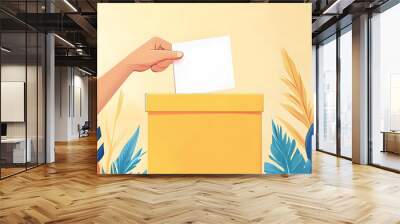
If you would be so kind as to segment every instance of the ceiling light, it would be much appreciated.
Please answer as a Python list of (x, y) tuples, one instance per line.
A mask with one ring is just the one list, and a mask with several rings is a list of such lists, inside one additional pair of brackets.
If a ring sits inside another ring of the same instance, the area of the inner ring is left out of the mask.
[(346, 8), (356, 0), (337, 0), (326, 9), (324, 11), (322, 14), (340, 14), (344, 12), (342, 11)]
[(64, 0), (64, 3), (68, 5), (74, 12), (78, 12), (78, 11), (68, 0)]
[(73, 48), (75, 48), (75, 45), (65, 39), (60, 36), (56, 34), (53, 35), (58, 38), (58, 39), (62, 41), (66, 44)]
[(85, 70), (78, 67), (78, 70), (90, 76), (94, 75), (93, 74)]
[(12, 51), (4, 47), (1, 47), (1, 49), (0, 47), (1, 51), (3, 51), (7, 53), (10, 53)]

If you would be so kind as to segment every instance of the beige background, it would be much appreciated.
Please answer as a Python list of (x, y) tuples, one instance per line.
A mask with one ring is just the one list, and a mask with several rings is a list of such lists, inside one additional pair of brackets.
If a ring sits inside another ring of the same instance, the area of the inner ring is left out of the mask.
[[(311, 100), (311, 4), (265, 4), (261, 3), (227, 4), (166, 4), (146, 3), (144, 4), (98, 4), (98, 71), (99, 77), (139, 46), (154, 36), (160, 37), (172, 43), (226, 35), (231, 36), (232, 51), (236, 88), (225, 92), (244, 93), (264, 93), (265, 105), (263, 116), (263, 160), (267, 159), (271, 142), (271, 120), (280, 117), (291, 123), (304, 137), (307, 130), (280, 105), (285, 99), (284, 93), (289, 90), (280, 79), (286, 75), (280, 51), (285, 48), (295, 63), (302, 77), (308, 91), (308, 96)], [(97, 117), (103, 132), (107, 132), (109, 138), (103, 138), (106, 151), (105, 159), (112, 137), (114, 142), (111, 159), (115, 158), (134, 131), (140, 124), (141, 132), (139, 147), (147, 148), (147, 117), (144, 98), (146, 93), (174, 93), (173, 71), (172, 66), (160, 73), (154, 73), (150, 71), (132, 74)], [(115, 110), (121, 90), (124, 96), (121, 112), (119, 118), (115, 119)], [(138, 172), (146, 170), (147, 162), (145, 158), (138, 168)], [(303, 148), (302, 153), (306, 155)]]

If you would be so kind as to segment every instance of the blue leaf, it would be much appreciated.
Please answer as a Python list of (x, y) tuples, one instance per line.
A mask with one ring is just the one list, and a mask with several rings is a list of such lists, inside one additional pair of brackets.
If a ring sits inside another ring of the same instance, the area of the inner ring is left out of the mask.
[(136, 148), (140, 130), (140, 127), (138, 127), (133, 135), (128, 141), (123, 148), (120, 154), (117, 159), (113, 162), (111, 169), (113, 173), (114, 170), (114, 174), (125, 174), (129, 173), (132, 169), (134, 169), (141, 160), (141, 158), (144, 154), (142, 149), (139, 149), (134, 155), (135, 148)]
[(311, 174), (312, 170), (312, 160), (308, 160), (305, 165), (305, 173), (307, 174)]
[(270, 163), (264, 163), (264, 173), (273, 174), (282, 174), (285, 172), (283, 172), (274, 165)]
[(272, 121), (272, 129), (273, 133), (271, 147), (271, 152), (269, 158), (281, 167), (283, 170), (280, 169), (272, 163), (268, 162), (264, 164), (264, 172), (270, 174), (294, 174), (307, 173), (311, 172), (311, 160), (305, 162), (304, 158), (296, 147), (296, 141), (290, 138), (287, 134), (283, 132), (282, 127), (276, 125), (274, 121)]
[(99, 161), (103, 158), (104, 154), (104, 144), (101, 144), (101, 145), (97, 151), (97, 161)]
[(291, 168), (289, 174), (301, 174), (310, 173), (311, 171), (311, 160), (308, 160), (306, 163), (300, 152), (297, 150), (291, 162)]
[(111, 166), (111, 174), (118, 174), (118, 167), (117, 169), (116, 165), (114, 161)]
[(307, 158), (311, 161), (312, 159), (312, 138), (314, 134), (314, 124), (310, 124), (312, 125), (310, 126), (308, 131), (306, 135), (306, 142), (305, 142)]
[(97, 132), (97, 141), (101, 138), (102, 134), (101, 133), (101, 129), (102, 128), (98, 127), (97, 130), (96, 134)]

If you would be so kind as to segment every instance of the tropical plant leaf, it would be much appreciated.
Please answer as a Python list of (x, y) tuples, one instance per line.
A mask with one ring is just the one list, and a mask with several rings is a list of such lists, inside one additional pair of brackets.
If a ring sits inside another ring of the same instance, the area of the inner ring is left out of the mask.
[(287, 86), (291, 90), (290, 94), (285, 95), (292, 104), (293, 105), (283, 105), (288, 111), (291, 114), (308, 128), (313, 122), (313, 112), (311, 104), (309, 103), (306, 90), (300, 74), (297, 69), (293, 61), (289, 56), (286, 51), (287, 50), (282, 49), (282, 54), (284, 65), (289, 78), (283, 78), (282, 80)]
[(97, 160), (98, 162), (103, 158), (104, 154), (104, 144), (101, 144), (98, 150), (97, 151)]
[(295, 139), (297, 144), (304, 150), (306, 150), (305, 143), (305, 141), (301, 134), (288, 122), (286, 120), (279, 118), (279, 120), (286, 128), (289, 132), (290, 133), (291, 133), (293, 138)]
[(110, 158), (113, 152), (114, 147), (115, 143), (114, 138), (115, 135), (117, 122), (121, 112), (122, 106), (124, 99), (124, 94), (122, 90), (121, 89), (118, 100), (115, 114), (114, 119), (112, 133), (109, 145), (108, 154), (108, 158), (106, 162), (106, 166), (108, 167), (110, 162)]
[(314, 133), (314, 124), (310, 124), (312, 125), (310, 126), (307, 133), (305, 142), (306, 152), (308, 160), (309, 161), (313, 160), (312, 159), (312, 137)]
[(309, 122), (308, 121), (306, 117), (301, 113), (303, 112), (300, 112), (295, 108), (289, 105), (285, 104), (283, 104), (283, 107), (293, 116), (298, 120), (304, 124), (304, 126), (306, 126), (307, 127)]
[(118, 174), (118, 170), (115, 163), (113, 163), (112, 162), (111, 167), (110, 173), (113, 174)]
[(127, 174), (131, 172), (141, 160), (141, 156), (142, 157), (144, 153), (142, 149), (140, 149), (135, 153), (134, 153), (136, 148), (139, 135), (140, 131), (140, 127), (138, 127), (135, 132), (125, 145), (120, 153), (118, 157), (111, 165), (111, 174)]
[(106, 152), (103, 159), (105, 170), (110, 169), (110, 161), (111, 155), (113, 151), (113, 147), (111, 143), (110, 145), (110, 138), (111, 140), (110, 134), (110, 130), (108, 122), (105, 122), (103, 123), (104, 127), (102, 133), (102, 137), (104, 145), (105, 143), (105, 148), (107, 152), (107, 154)]
[[(98, 162), (103, 158), (104, 154), (104, 143), (102, 143), (99, 147), (97, 151), (97, 162)], [(101, 138), (101, 128), (99, 127), (97, 127), (96, 136), (97, 134), (97, 140), (98, 142)]]
[(117, 106), (116, 111), (114, 125), (116, 122), (116, 121), (118, 118), (121, 112), (123, 101), (124, 103), (124, 93), (121, 89), (120, 93)]
[(101, 136), (102, 136), (101, 132), (101, 128), (99, 127), (97, 127), (97, 133), (96, 131), (97, 137), (97, 141), (100, 140)]
[(303, 106), (302, 105), (302, 101), (301, 103), (298, 98), (295, 97), (291, 94), (285, 94), (285, 95), (291, 103), (299, 107)]
[(115, 139), (116, 127), (118, 120), (122, 110), (122, 106), (125, 98), (125, 95), (123, 91), (121, 90), (120, 92), (118, 101), (115, 114), (114, 125), (113, 130), (112, 141), (111, 141), (113, 145), (119, 141), (119, 139)]
[(303, 173), (307, 174), (311, 174), (312, 172), (312, 160), (308, 160), (305, 165), (304, 170), (305, 172)]
[(272, 127), (273, 133), (271, 147), (271, 152), (269, 156), (270, 159), (280, 167), (277, 167), (274, 163), (266, 162), (264, 165), (264, 172), (268, 174), (292, 174), (309, 173), (310, 171), (311, 164), (307, 164), (303, 157), (299, 151), (296, 147), (296, 141), (292, 139), (284, 132), (282, 128), (273, 121), (272, 122)]
[(291, 159), (289, 164), (290, 170), (289, 168), (288, 174), (300, 174), (307, 173), (306, 162), (298, 149), (297, 149)]
[(284, 172), (273, 164), (271, 163), (266, 162), (265, 164), (264, 162), (264, 173), (267, 174), (284, 174)]

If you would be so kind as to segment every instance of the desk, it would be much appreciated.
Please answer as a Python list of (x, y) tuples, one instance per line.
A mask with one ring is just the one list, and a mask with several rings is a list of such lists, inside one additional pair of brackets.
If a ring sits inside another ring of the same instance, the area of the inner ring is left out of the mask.
[[(20, 163), (31, 162), (31, 146), (32, 142), (30, 138), (27, 138), (27, 142), (26, 153), (25, 150), (25, 138), (8, 138), (4, 139), (1, 139), (2, 151), (2, 157), (6, 159), (6, 162), (11, 163), (17, 164)], [(14, 147), (9, 147), (12, 146)]]
[(395, 132), (391, 131), (385, 131), (380, 133), (384, 134), (383, 135), (383, 148), (382, 152), (390, 152), (400, 154), (400, 132), (398, 131)]

